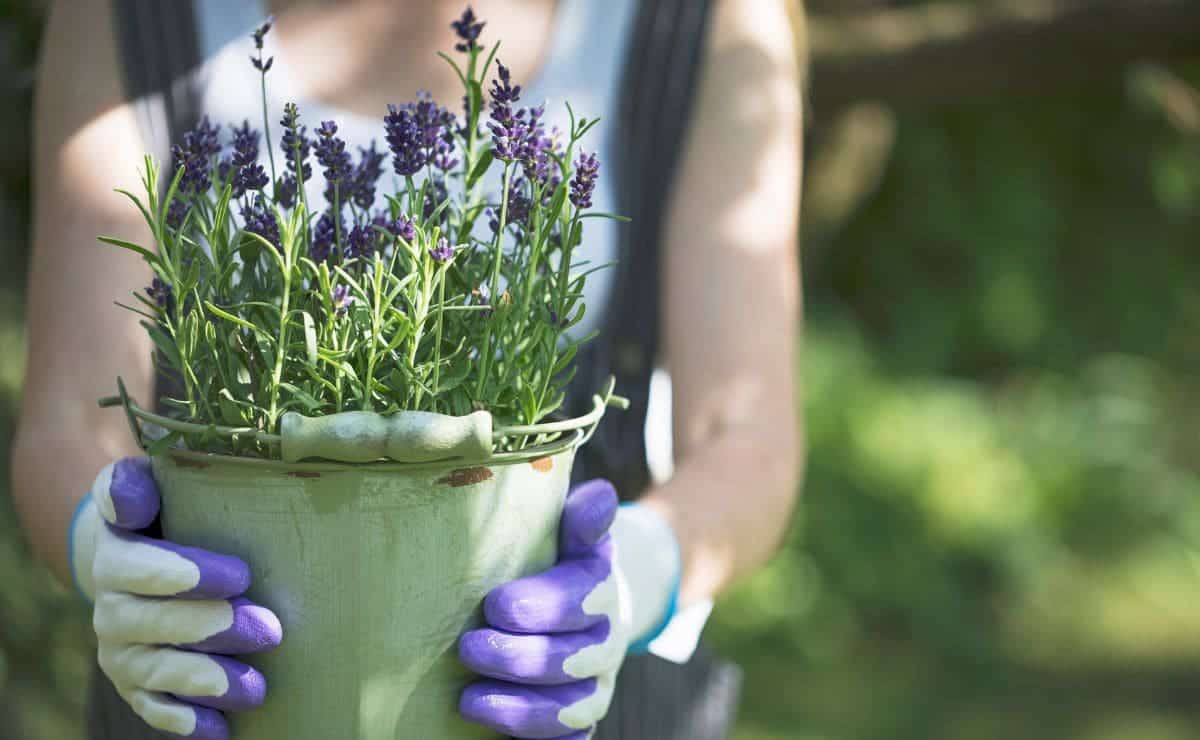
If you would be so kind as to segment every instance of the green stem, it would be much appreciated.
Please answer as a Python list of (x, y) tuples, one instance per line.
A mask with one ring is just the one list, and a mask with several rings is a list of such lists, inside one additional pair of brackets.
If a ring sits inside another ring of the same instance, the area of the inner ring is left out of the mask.
[(276, 349), (270, 396), (271, 400), (268, 415), (268, 429), (275, 430), (278, 413), (279, 386), (282, 379), (284, 360), (288, 344), (288, 333), (289, 323), (291, 278), (294, 248), (283, 250), (284, 266), (282, 280), (282, 285), (280, 313), (280, 336), (279, 343)]
[[(569, 273), (572, 254), (572, 237), (579, 219), (577, 210), (566, 223), (566, 232), (562, 235), (563, 241), (559, 271), (558, 285), (559, 293), (555, 315), (554, 337), (551, 351), (555, 357), (555, 364), (558, 360), (557, 353), (562, 334), (561, 323), (566, 317), (566, 297), (568, 289)], [(543, 379), (541, 390), (538, 397), (538, 403), (539, 411), (545, 404), (551, 381), (550, 373), (548, 371)], [(532, 419), (535, 423), (538, 419)]]
[[(440, 277), (438, 288), (438, 309), (436, 323), (436, 331), (434, 353), (433, 400), (435, 404), (439, 393), (440, 354), (443, 332), (443, 320), (445, 297), (445, 287), (446, 269), (438, 269)], [(433, 410), (436, 411), (436, 405)]]
[[(501, 196), (501, 209), (497, 232), (494, 237), (493, 247), (494, 257), (489, 299), (492, 303), (493, 317), (499, 300), (499, 282), (502, 252), (501, 247), (502, 237), (506, 224), (508, 199), (512, 169), (511, 163), (506, 161), (503, 176), (503, 184)], [(490, 367), (491, 352), (492, 323), (490, 316), (485, 325), (484, 341), (481, 346), (482, 353), (479, 378), (476, 391), (476, 400), (482, 400), (483, 391)]]
[[(277, 181), (270, 131), (269, 115), (267, 105), (266, 85), (265, 81), (266, 71), (260, 72), (261, 88), (261, 96), (264, 126), (264, 135), (270, 164), (272, 181), (272, 187), (274, 188)], [(262, 54), (260, 49), (259, 54), (259, 60), (262, 61)]]
[(344, 256), (342, 250), (340, 227), (340, 221), (339, 182), (334, 181), (334, 198), (332, 218), (333, 218), (335, 233), (335, 247), (339, 262), (344, 261)]
[(374, 411), (372, 399), (372, 390), (375, 366), (377, 361), (380, 330), (380, 313), (381, 307), (380, 302), (382, 290), (381, 282), (383, 271), (380, 257), (376, 254), (373, 287), (372, 332), (367, 368), (365, 391), (365, 410)]
[[(426, 291), (422, 291), (414, 324), (414, 334), (409, 353), (409, 365), (415, 373), (416, 357), (419, 345), (423, 338), (424, 324), (427, 317), (429, 296)], [(417, 385), (414, 396), (414, 400), (412, 405), (414, 409), (419, 409), (423, 390), (421, 385)]]

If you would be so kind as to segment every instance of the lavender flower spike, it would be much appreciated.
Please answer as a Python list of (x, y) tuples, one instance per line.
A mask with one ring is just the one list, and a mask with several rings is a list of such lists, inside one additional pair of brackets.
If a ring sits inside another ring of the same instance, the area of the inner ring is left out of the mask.
[(172, 153), (176, 167), (183, 167), (185, 171), (180, 184), (180, 191), (187, 193), (201, 193), (207, 191), (211, 185), (213, 159), (220, 153), (219, 132), (220, 126), (211, 124), (208, 116), (204, 116), (195, 128), (185, 133), (180, 144), (173, 146)]
[(434, 261), (443, 264), (448, 263), (454, 259), (454, 249), (445, 237), (441, 237), (435, 246), (430, 249), (430, 255)]
[(383, 173), (383, 162), (386, 155), (376, 150), (375, 141), (372, 140), (369, 148), (359, 148), (360, 154), (360, 161), (351, 174), (349, 190), (349, 194), (356, 206), (363, 209), (369, 209), (375, 201), (376, 184)]
[(278, 250), (281, 243), (279, 227), (273, 211), (262, 195), (258, 193), (252, 205), (248, 200), (242, 207), (241, 214), (245, 222), (245, 231), (259, 235)]
[(379, 212), (372, 221), (373, 225), (387, 232), (392, 236), (411, 242), (416, 236), (415, 225), (411, 218), (403, 214), (392, 220), (386, 212)]
[(340, 197), (349, 195), (341, 190), (341, 184), (346, 183), (352, 174), (351, 155), (345, 150), (346, 146), (344, 141), (336, 136), (338, 128), (335, 121), (323, 121), (317, 132), (319, 138), (315, 148), (318, 161), (325, 169), (324, 174), (327, 183), (326, 199), (333, 204), (335, 188), (338, 188)]
[(592, 198), (598, 177), (600, 163), (595, 153), (590, 154), (582, 153), (576, 163), (576, 171), (570, 185), (570, 201), (578, 208), (583, 209), (590, 208), (592, 204)]
[(472, 8), (468, 6), (459, 19), (450, 24), (461, 41), (455, 47), (457, 51), (466, 53), (474, 50), (478, 47), (477, 40), (486, 23), (478, 20)]
[(156, 276), (150, 285), (145, 291), (150, 298), (154, 300), (159, 307), (168, 308), (172, 297), (172, 290), (169, 284), (168, 284)]
[(334, 287), (332, 295), (332, 302), (336, 312), (336, 315), (340, 317), (345, 315), (354, 302), (354, 298), (350, 293), (348, 286), (340, 284)]
[(375, 240), (376, 235), (370, 226), (358, 225), (351, 230), (346, 238), (345, 255), (348, 258), (355, 258), (367, 256)]
[(251, 57), (251, 61), (254, 67), (263, 73), (268, 72), (273, 63), (273, 57), (268, 58), (264, 61), (262, 57), (265, 36), (270, 30), (273, 24), (273, 17), (268, 17), (266, 21), (252, 33), (258, 55), (257, 57)]
[(299, 115), (298, 108), (295, 103), (287, 103), (284, 107), (284, 115), (280, 121), (284, 129), (280, 145), (293, 176), (298, 172), (302, 180), (307, 181), (311, 178), (312, 170), (311, 165), (307, 162), (311, 149), (311, 142), (307, 136), (307, 127), (299, 125)]
[(387, 133), (386, 138), (393, 155), (393, 167), (397, 175), (407, 177), (414, 175), (430, 163), (444, 171), (451, 169), (458, 161), (453, 155), (456, 123), (454, 115), (435, 103), (428, 93), (420, 92), (417, 100), (402, 107), (390, 104), (384, 122)]
[(260, 132), (251, 128), (248, 121), (244, 121), (243, 126), (233, 128), (233, 152), (230, 162), (231, 167), (237, 168), (232, 179), (232, 193), (234, 198), (239, 198), (248, 191), (263, 189), (270, 181), (262, 166), (258, 162)]
[(329, 213), (323, 213), (319, 218), (313, 229), (309, 255), (318, 264), (328, 261), (332, 253), (336, 235), (335, 222)]

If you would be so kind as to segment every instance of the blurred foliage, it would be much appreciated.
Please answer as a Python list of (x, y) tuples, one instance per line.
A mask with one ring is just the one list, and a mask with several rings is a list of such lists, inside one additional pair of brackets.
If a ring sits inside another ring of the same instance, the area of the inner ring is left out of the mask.
[[(1049, 96), (899, 115), (894, 146), (877, 190), (830, 239), (805, 246), (807, 333), (804, 376), (811, 453), (804, 497), (785, 549), (773, 563), (722, 600), (710, 634), (717, 647), (747, 668), (747, 684), (737, 740), (1183, 740), (1200, 734), (1200, 600), (1196, 597), (1200, 556), (1200, 440), (1194, 431), (1200, 395), (1200, 138), (1174, 127), (1135, 69), (1126, 79)], [(4, 456), (0, 472), (0, 738), (47, 740), (77, 737), (88, 659), (88, 620), (69, 594), (31, 563), (12, 516)], [(19, 386), (21, 280), (27, 247), (28, 139), (8, 136), (0, 170), (0, 359), (0, 449), (7, 449)], [(29, 107), (28, 75), (37, 27), (30, 11), (0, 3), (0, 57), (11, 71), (0, 109), (21, 132)], [(1173, 70), (1195, 83), (1198, 70)]]
[(750, 670), (739, 739), (1068, 738), (1083, 740), (1183, 740), (1200, 732), (1200, 643), (1197, 575), (1200, 570), (1200, 443), (1193, 425), (1200, 407), (1200, 249), (1200, 139), (1172, 127), (1134, 72), (1125, 80), (1042, 98), (1012, 100), (899, 116), (894, 151), (878, 190), (830, 241), (805, 254), (808, 325), (805, 371), (810, 457), (804, 500), (784, 554), (721, 603), (712, 636)]

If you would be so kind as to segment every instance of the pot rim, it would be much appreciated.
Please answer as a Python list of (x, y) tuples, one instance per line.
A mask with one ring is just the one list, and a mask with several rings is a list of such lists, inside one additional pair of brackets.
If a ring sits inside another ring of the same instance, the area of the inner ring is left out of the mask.
[(283, 470), (289, 472), (322, 472), (345, 471), (396, 472), (423, 472), (467, 468), (507, 466), (575, 452), (587, 439), (588, 435), (582, 430), (577, 430), (570, 435), (545, 444), (525, 448), (519, 451), (494, 453), (490, 458), (473, 460), (457, 458), (417, 463), (403, 463), (385, 460), (363, 463), (353, 463), (321, 460), (289, 463), (280, 459), (245, 457), (177, 448), (171, 448), (156, 456), (170, 458), (176, 464), (203, 466), (218, 464), (267, 470)]

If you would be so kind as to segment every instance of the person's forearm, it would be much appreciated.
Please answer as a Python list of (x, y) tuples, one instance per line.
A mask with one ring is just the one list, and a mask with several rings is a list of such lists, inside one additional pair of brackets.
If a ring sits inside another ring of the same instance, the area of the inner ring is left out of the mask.
[(683, 565), (679, 607), (713, 598), (737, 580), (761, 566), (775, 554), (789, 525), (803, 467), (803, 456), (798, 434), (777, 429), (752, 431), (732, 429), (693, 451), (680, 463), (669, 481), (651, 490), (641, 503), (654, 508), (670, 523), (680, 542)]
[(32, 422), (21, 426), (11, 452), (11, 465), (14, 501), (25, 532), (35, 553), (65, 585), (71, 583), (67, 539), (71, 518), (99, 470), (108, 463), (122, 456), (139, 453), (127, 430), (122, 434), (114, 430), (89, 436), (65, 434), (47, 424)]

